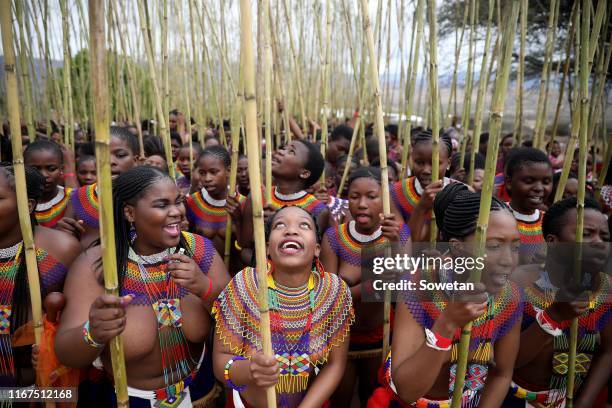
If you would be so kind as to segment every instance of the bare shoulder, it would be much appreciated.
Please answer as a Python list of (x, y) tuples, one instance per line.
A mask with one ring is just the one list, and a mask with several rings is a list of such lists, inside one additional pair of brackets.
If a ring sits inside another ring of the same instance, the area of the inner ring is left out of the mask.
[(82, 248), (80, 243), (74, 236), (63, 231), (40, 226), (37, 226), (35, 230), (35, 243), (37, 247), (44, 249), (64, 265), (70, 266), (75, 259), (80, 253)]

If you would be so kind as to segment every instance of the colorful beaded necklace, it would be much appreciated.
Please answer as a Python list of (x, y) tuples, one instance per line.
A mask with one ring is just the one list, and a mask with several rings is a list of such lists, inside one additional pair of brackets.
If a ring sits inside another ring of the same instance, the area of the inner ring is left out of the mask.
[(60, 219), (64, 216), (72, 189), (69, 188), (65, 189), (61, 186), (57, 186), (58, 191), (55, 197), (46, 203), (37, 204), (35, 210), (35, 216), (38, 223), (40, 225), (51, 228), (55, 226)]
[[(522, 313), (519, 288), (512, 283), (508, 282), (497, 296), (488, 295), (487, 304), (487, 312), (473, 322), (472, 333), (469, 350), (473, 352), (467, 370), (461, 407), (475, 407), (479, 404), (480, 393), (484, 387), (488, 371), (488, 366), (492, 357), (493, 345), (496, 340), (502, 337), (515, 325)], [(447, 305), (447, 299), (452, 296), (452, 293), (440, 291), (432, 291), (427, 299), (417, 299), (414, 293), (406, 293), (405, 303), (415, 319), (422, 326), (430, 329)], [(449, 394), (452, 395), (454, 387), (458, 355), (458, 348), (461, 329), (458, 329), (453, 338), (449, 384)], [(429, 282), (447, 281), (451, 276), (453, 271), (447, 271), (445, 275), (425, 270), (420, 273), (421, 279), (425, 279)]]
[(14, 377), (15, 371), (13, 356), (11, 328), (11, 319), (15, 279), (20, 266), (20, 257), (24, 242), (20, 242), (10, 247), (0, 250), (0, 376)]
[[(376, 256), (381, 254), (384, 249), (389, 245), (388, 239), (382, 235), (380, 227), (371, 235), (360, 234), (355, 227), (356, 222), (353, 220), (349, 222), (328, 230), (327, 235), (329, 244), (332, 249), (341, 260), (353, 266), (362, 266)], [(400, 233), (400, 242), (406, 242), (410, 235), (407, 225), (403, 224)]]
[[(287, 288), (268, 278), (269, 286), (268, 294), (270, 301), (273, 347), (281, 365), (283, 377), (277, 386), (282, 399), (300, 399), (300, 390), (304, 391), (308, 384), (310, 365), (315, 367), (326, 363), (330, 350), (345, 341), (354, 318), (351, 295), (346, 284), (336, 275), (313, 270), (306, 286), (299, 288)], [(239, 272), (230, 282), (214, 303), (213, 312), (217, 323), (216, 332), (223, 344), (228, 345), (232, 352), (248, 358), (262, 349), (260, 333), (260, 317), (258, 305), (258, 287), (255, 269), (248, 267)], [(294, 404), (284, 400), (283, 406), (293, 406)]]
[(197, 369), (198, 362), (192, 357), (187, 340), (182, 330), (183, 320), (181, 306), (181, 289), (167, 272), (165, 257), (173, 253), (175, 248), (169, 249), (157, 254), (146, 256), (137, 255), (130, 246), (128, 258), (137, 265), (141, 281), (147, 294), (148, 301), (156, 315), (158, 326), (158, 338), (161, 352), (164, 381), (166, 385), (163, 401), (171, 404), (175, 403), (182, 396), (182, 389), (178, 389), (174, 385), (193, 378)]
[(203, 187), (202, 190), (192, 194), (187, 201), (187, 215), (189, 220), (194, 224), (201, 228), (219, 230), (224, 229), (226, 224), (228, 215), (225, 209), (226, 201), (225, 199), (219, 200), (213, 199)]
[[(612, 317), (612, 305), (608, 299), (611, 287), (608, 277), (605, 273), (599, 273), (601, 282), (597, 291), (590, 294), (589, 310), (579, 317), (578, 329), (579, 341), (577, 345), (575, 372), (575, 390), (579, 389), (587, 375), (592, 361), (600, 342), (600, 333)], [(553, 350), (552, 371), (548, 399), (549, 404), (560, 403), (565, 397), (565, 391), (567, 387), (567, 378), (569, 355), (569, 329), (571, 321), (567, 320), (560, 324), (564, 334), (553, 338)], [(523, 330), (535, 322), (535, 316), (538, 310), (545, 310), (553, 303), (558, 289), (550, 280), (548, 273), (544, 271), (538, 281), (524, 290), (526, 301), (523, 322)]]
[(542, 231), (543, 212), (537, 209), (536, 209), (534, 213), (529, 215), (521, 213), (511, 208), (511, 209), (516, 220), (522, 244), (535, 244), (544, 242), (544, 239)]
[(76, 218), (83, 221), (89, 227), (93, 229), (99, 229), (99, 202), (97, 192), (97, 182), (91, 185), (82, 187), (71, 193), (71, 201)]
[(284, 394), (302, 393), (307, 388), (310, 372), (310, 360), (309, 356), (310, 334), (315, 303), (314, 296), (314, 289), (315, 281), (313, 272), (309, 277), (307, 284), (297, 288), (290, 288), (275, 282), (272, 273), (268, 273), (268, 293), (270, 309), (270, 317), (272, 337), (276, 358), (280, 365), (280, 376), (276, 388), (279, 393)]
[(284, 195), (278, 192), (276, 186), (272, 186), (271, 203), (275, 210), (277, 210), (286, 206), (296, 206), (302, 208), (316, 217), (327, 208), (326, 204), (318, 200), (314, 195), (310, 194), (303, 190), (296, 193)]
[(409, 219), (420, 199), (422, 193), (422, 189), (416, 177), (414, 176), (397, 182), (391, 186), (391, 197), (394, 203), (401, 213), (406, 223)]

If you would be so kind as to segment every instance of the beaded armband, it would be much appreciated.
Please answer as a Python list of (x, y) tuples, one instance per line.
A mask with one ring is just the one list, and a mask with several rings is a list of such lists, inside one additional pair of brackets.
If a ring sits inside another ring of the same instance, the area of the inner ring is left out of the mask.
[(230, 378), (229, 372), (234, 362), (242, 360), (246, 360), (247, 359), (241, 356), (235, 356), (227, 362), (224, 368), (224, 379), (227, 385), (233, 389), (239, 392), (243, 391), (246, 387), (246, 385), (244, 385), (238, 386), (233, 383)]
[(97, 348), (102, 348), (106, 345), (105, 344), (99, 343), (94, 340), (91, 335), (90, 330), (90, 324), (89, 320), (84, 323), (83, 328), (83, 338), (85, 343), (92, 347)]

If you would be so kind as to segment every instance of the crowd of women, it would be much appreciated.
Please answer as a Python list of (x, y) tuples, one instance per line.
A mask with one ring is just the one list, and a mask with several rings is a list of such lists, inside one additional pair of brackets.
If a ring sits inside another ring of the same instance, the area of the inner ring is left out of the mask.
[[(391, 353), (383, 356), (385, 318), (383, 302), (368, 302), (365, 295), (373, 291), (372, 280), (362, 273), (391, 246), (411, 255), (417, 251), (417, 242), (428, 241), (433, 220), (449, 251), (428, 254), (445, 258), (465, 256), (475, 239), (485, 161), (489, 135), (483, 134), (475, 155), (473, 181), (468, 185), (470, 155), (461, 161), (461, 134), (454, 127), (440, 133), (439, 174), (432, 174), (432, 131), (421, 128), (412, 129), (409, 166), (403, 171), (395, 160), (401, 158), (396, 126), (387, 125), (391, 213), (384, 214), (377, 140), (371, 133), (356, 154), (348, 156), (354, 120), (335, 126), (325, 153), (298, 129), (271, 155), (272, 190), (264, 207), (269, 313), (274, 356), (263, 354), (254, 249), (253, 212), (246, 156), (239, 157), (235, 196), (229, 193), (230, 148), (214, 129), (207, 129), (203, 146), (185, 132), (184, 117), (175, 110), (170, 116), (172, 155), (178, 179), (171, 179), (161, 138), (145, 134), (143, 158), (134, 126), (111, 126), (110, 135), (113, 211), (119, 296), (106, 295), (103, 282), (95, 153), (87, 131), (78, 131), (76, 154), (59, 143), (60, 133), (43, 130), (34, 141), (24, 136), (27, 190), (46, 318), (54, 329), (52, 348), (35, 347), (22, 233), (19, 222), (13, 166), (5, 162), (0, 169), (0, 385), (26, 388), (38, 380), (54, 386), (77, 386), (80, 406), (113, 406), (116, 402), (108, 341), (120, 334), (123, 339), (130, 407), (234, 406), (239, 407), (266, 407), (266, 388), (275, 387), (279, 407), (448, 407), (454, 387), (461, 327), (473, 322), (461, 407), (562, 407), (566, 402), (569, 332), (572, 319), (578, 318), (579, 331), (575, 381), (575, 407), (604, 406), (612, 365), (612, 316), (608, 268), (612, 200), (610, 176), (595, 200), (597, 161), (590, 165), (585, 203), (583, 240), (592, 251), (582, 264), (590, 279), (578, 289), (567, 291), (566, 275), (572, 271), (570, 254), (543, 254), (538, 244), (573, 244), (577, 225), (576, 175), (572, 171), (560, 201), (552, 202), (563, 160), (558, 141), (548, 153), (529, 146), (515, 146), (512, 134), (500, 141), (495, 193), (486, 230), (485, 263), (482, 279), (468, 294), (439, 291), (401, 293), (391, 307)], [(468, 278), (443, 269), (419, 269), (413, 278), (437, 282)], [(224, 264), (225, 240), (230, 239), (230, 262)], [(343, 189), (339, 189), (345, 167), (350, 170)], [(231, 223), (231, 237), (226, 238), (228, 219)]]

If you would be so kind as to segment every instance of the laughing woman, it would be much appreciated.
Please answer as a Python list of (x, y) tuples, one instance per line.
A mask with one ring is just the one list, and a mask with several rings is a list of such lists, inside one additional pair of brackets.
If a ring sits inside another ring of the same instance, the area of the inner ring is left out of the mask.
[(179, 406), (203, 406), (213, 378), (206, 378), (199, 369), (204, 355), (204, 343), (209, 334), (211, 326), (210, 308), (213, 300), (230, 279), (210, 240), (203, 237), (180, 231), (179, 225), (185, 218), (184, 200), (173, 180), (161, 171), (144, 165), (120, 174), (113, 182), (113, 204), (120, 298), (104, 294), (100, 246), (94, 246), (79, 257), (69, 272), (64, 291), (67, 301), (56, 340), (56, 353), (63, 364), (73, 367), (90, 366), (99, 356), (106, 372), (111, 372), (110, 354), (107, 345), (112, 337), (123, 334), (128, 387), (131, 405), (139, 403)]
[(373, 257), (384, 256), (384, 249), (391, 243), (399, 244), (403, 246), (409, 245), (410, 233), (408, 226), (401, 221), (397, 221), (399, 217), (392, 215), (381, 219), (382, 211), (381, 176), (379, 168), (366, 167), (355, 170), (348, 181), (348, 203), (352, 221), (328, 229), (323, 239), (321, 259), (327, 271), (338, 275), (349, 285), (355, 306), (356, 322), (351, 331), (347, 368), (339, 388), (334, 395), (334, 407), (350, 407), (355, 385), (359, 378), (359, 398), (365, 402), (376, 388), (376, 373), (382, 357), (383, 329), (383, 303), (361, 302), (362, 288), (366, 283), (361, 280), (363, 268), (371, 268)]
[(235, 276), (216, 301), (213, 311), (218, 325), (213, 348), (213, 361), (216, 377), (233, 389), (234, 406), (239, 407), (266, 407), (265, 388), (276, 386), (278, 407), (321, 407), (325, 405), (338, 385), (345, 369), (348, 346), (347, 338), (353, 319), (352, 301), (348, 287), (337, 275), (325, 272), (317, 258), (320, 251), (316, 223), (306, 210), (293, 206), (280, 209), (269, 218), (266, 230), (267, 251), (269, 268), (267, 276), (273, 351), (276, 357), (263, 355), (260, 335), (257, 284), (257, 276), (254, 268), (245, 268)]

